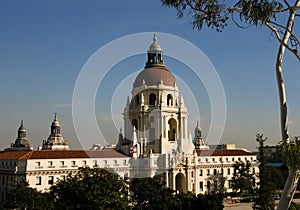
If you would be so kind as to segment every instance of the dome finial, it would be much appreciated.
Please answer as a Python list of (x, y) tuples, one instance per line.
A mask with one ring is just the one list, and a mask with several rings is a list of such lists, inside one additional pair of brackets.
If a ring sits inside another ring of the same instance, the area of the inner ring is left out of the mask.
[(23, 127), (23, 119), (21, 119), (21, 122), (20, 127)]
[(155, 33), (154, 32), (153, 38), (153, 42), (156, 43), (157, 43), (157, 38)]
[(55, 111), (54, 120), (57, 121), (57, 113)]

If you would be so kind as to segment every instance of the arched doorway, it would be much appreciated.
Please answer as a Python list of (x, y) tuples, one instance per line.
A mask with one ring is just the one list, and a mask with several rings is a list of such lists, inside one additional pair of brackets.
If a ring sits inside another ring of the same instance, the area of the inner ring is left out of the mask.
[(175, 178), (176, 191), (179, 192), (177, 191), (181, 192), (185, 192), (186, 187), (185, 178), (184, 174), (182, 173), (178, 173)]

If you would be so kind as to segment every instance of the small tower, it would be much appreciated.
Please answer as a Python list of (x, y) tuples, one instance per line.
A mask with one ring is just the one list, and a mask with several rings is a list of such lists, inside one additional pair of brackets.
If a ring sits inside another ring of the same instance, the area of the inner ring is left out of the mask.
[(63, 139), (61, 132), (61, 127), (59, 122), (57, 119), (57, 114), (55, 113), (54, 119), (51, 125), (51, 131), (47, 141), (43, 140), (42, 150), (69, 150), (69, 146), (67, 141)]
[(205, 147), (205, 143), (202, 137), (202, 131), (200, 126), (197, 120), (197, 124), (195, 128), (195, 136), (193, 142), (195, 146), (195, 149), (203, 149), (207, 147), (206, 145)]
[(27, 137), (26, 134), (26, 130), (23, 125), (23, 120), (21, 120), (21, 123), (19, 129), (18, 127), (17, 136), (17, 140), (16, 138), (15, 143), (12, 143), (10, 148), (6, 149), (9, 150), (32, 150), (32, 145), (28, 143)]

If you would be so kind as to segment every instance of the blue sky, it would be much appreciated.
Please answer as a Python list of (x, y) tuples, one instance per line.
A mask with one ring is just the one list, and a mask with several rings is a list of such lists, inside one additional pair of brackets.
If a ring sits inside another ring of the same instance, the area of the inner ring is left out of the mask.
[[(233, 25), (228, 26), (221, 34), (209, 29), (199, 31), (193, 30), (188, 19), (177, 20), (176, 11), (162, 6), (160, 1), (132, 0), (118, 2), (114, 1), (85, 1), (81, 0), (23, 1), (14, 0), (0, 2), (0, 94), (1, 98), (0, 121), (0, 148), (5, 148), (16, 139), (16, 131), (22, 118), (28, 133), (28, 138), (35, 148), (49, 135), (49, 127), (56, 111), (61, 122), (63, 135), (70, 143), (72, 148), (80, 148), (73, 126), (71, 105), (74, 86), (82, 67), (87, 61), (99, 48), (112, 41), (123, 36), (143, 32), (162, 32), (176, 35), (189, 41), (203, 51), (215, 67), (223, 83), (227, 102), (227, 117), (226, 126), (221, 141), (225, 143), (235, 143), (239, 147), (245, 147), (253, 151), (257, 145), (255, 141), (256, 132), (262, 133), (269, 138), (267, 144), (275, 144), (280, 140), (279, 121), (279, 111), (275, 71), (275, 57), (277, 52), (278, 44), (266, 29), (252, 27), (245, 30), (239, 29)], [(111, 89), (115, 89), (120, 81), (131, 73), (143, 68), (147, 56), (136, 56), (118, 64), (109, 73), (98, 91), (96, 101), (96, 112), (99, 124), (109, 142), (116, 143), (117, 137), (116, 128), (105, 122), (105, 116), (110, 117)], [(293, 136), (299, 135), (300, 115), (298, 106), (300, 101), (298, 92), (300, 88), (299, 77), (299, 63), (288, 51), (285, 56), (284, 69), (289, 109), (290, 133)], [(168, 57), (164, 59), (169, 69), (174, 72), (188, 84), (201, 102), (198, 106), (204, 135), (206, 135), (210, 124), (210, 106), (208, 96), (201, 82), (194, 79), (192, 75), (185, 72), (185, 67)], [(191, 119), (190, 126), (192, 132), (197, 119)], [(126, 95), (123, 102), (120, 107), (126, 106)]]

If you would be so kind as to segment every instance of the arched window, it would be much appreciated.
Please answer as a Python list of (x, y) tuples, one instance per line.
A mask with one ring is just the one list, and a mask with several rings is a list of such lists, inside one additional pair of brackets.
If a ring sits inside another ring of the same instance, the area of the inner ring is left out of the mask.
[(149, 105), (156, 105), (156, 95), (153, 93), (149, 95)]
[(168, 122), (169, 127), (168, 136), (168, 140), (171, 141), (175, 141), (177, 138), (177, 121), (173, 118), (171, 118)]
[(137, 107), (140, 103), (140, 99), (139, 95), (136, 95), (135, 98), (135, 104)]
[(173, 98), (171, 94), (168, 94), (167, 97), (167, 105), (169, 106), (173, 106)]
[(132, 126), (136, 128), (137, 131), (138, 128), (138, 121), (135, 119), (133, 119), (132, 122)]

